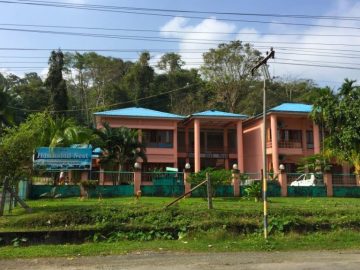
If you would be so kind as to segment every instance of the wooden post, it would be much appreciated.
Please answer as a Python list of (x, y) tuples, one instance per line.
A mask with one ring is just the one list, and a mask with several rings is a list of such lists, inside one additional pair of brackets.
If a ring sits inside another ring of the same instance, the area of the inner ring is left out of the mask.
[(213, 209), (212, 198), (211, 182), (211, 180), (209, 174), (210, 173), (206, 173), (207, 186), (207, 190), (208, 204), (208, 209)]
[(324, 183), (326, 186), (327, 192), (327, 196), (329, 197), (333, 197), (333, 191), (332, 174), (329, 172), (325, 172), (323, 176), (324, 178)]
[(3, 183), (3, 189), (1, 194), (0, 203), (0, 216), (3, 216), (4, 212), (6, 196), (6, 192), (8, 183), (8, 180), (6, 176)]

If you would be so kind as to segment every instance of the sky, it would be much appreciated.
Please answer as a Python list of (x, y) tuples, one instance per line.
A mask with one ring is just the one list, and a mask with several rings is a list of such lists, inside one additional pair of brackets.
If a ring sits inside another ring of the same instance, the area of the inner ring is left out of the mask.
[[(275, 0), (270, 1), (262, 0), (223, 0), (219, 1), (199, 0), (168, 1), (162, 0), (107, 0), (51, 0), (56, 2), (116, 6), (201, 11), (210, 11), (210, 13), (186, 13), (176, 12), (169, 16), (154, 16), (139, 14), (85, 10), (5, 3), (0, 1), (0, 72), (11, 72), (21, 76), (26, 72), (35, 71), (45, 76), (47, 72), (47, 60), (51, 49), (116, 49), (121, 51), (99, 51), (100, 54), (134, 60), (136, 60), (142, 50), (150, 50), (152, 57), (151, 63), (155, 65), (163, 53), (158, 50), (179, 52), (187, 64), (185, 68), (198, 67), (201, 63), (202, 53), (217, 46), (218, 42), (238, 39), (253, 44), (255, 48), (264, 53), (272, 46), (276, 53), (276, 58), (269, 61), (271, 76), (285, 80), (302, 79), (311, 79), (321, 86), (327, 85), (337, 90), (344, 78), (360, 80), (360, 16), (360, 1), (350, 0), (307, 0), (297, 1)], [(223, 15), (212, 12), (260, 13), (273, 14), (291, 14), (351, 17), (357, 17), (350, 20), (345, 20), (310, 18), (305, 19), (293, 18)], [(90, 27), (103, 28), (154, 30), (156, 32), (135, 32), (119, 30), (112, 30), (49, 28), (34, 26), (15, 26), (10, 24), (20, 24), (50, 26)], [(13, 29), (70, 32), (115, 35), (122, 37), (112, 38), (16, 31)], [(124, 36), (148, 36), (159, 39), (155, 41), (124, 39)], [(45, 49), (43, 50), (8, 50), (9, 48), (28, 49)], [(332, 68), (323, 66), (348, 67), (346, 68)], [(184, 18), (183, 15), (201, 18)], [(257, 23), (248, 21), (263, 21), (267, 23)], [(22, 0), (16, 0), (12, 2), (30, 2)], [(267, 35), (271, 33), (283, 35)]]

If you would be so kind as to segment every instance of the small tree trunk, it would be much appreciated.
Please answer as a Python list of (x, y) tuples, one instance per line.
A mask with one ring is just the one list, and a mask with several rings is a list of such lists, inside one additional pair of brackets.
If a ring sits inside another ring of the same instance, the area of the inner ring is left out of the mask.
[(119, 162), (118, 169), (118, 173), (117, 184), (120, 185), (121, 176), (122, 166)]

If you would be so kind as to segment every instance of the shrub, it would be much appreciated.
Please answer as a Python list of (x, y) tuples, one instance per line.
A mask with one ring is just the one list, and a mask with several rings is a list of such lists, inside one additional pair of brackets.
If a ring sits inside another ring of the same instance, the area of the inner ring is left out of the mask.
[(208, 168), (197, 173), (193, 173), (189, 176), (188, 181), (190, 183), (194, 186), (199, 184), (203, 181), (206, 180), (206, 174), (209, 173), (210, 180), (212, 185), (213, 195), (215, 195), (217, 187), (224, 185), (227, 185), (231, 183), (232, 175), (231, 171), (230, 170), (222, 169)]
[(258, 182), (255, 182), (245, 188), (246, 197), (249, 198), (254, 198), (257, 203), (261, 198), (262, 196), (262, 189), (261, 182), (257, 181)]

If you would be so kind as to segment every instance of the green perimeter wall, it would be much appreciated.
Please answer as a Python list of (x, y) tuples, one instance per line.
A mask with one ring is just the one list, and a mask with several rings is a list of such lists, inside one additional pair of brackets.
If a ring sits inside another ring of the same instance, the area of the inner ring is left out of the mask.
[(327, 193), (326, 186), (314, 186), (304, 187), (288, 186), (288, 197), (326, 197), (327, 195)]
[(359, 198), (360, 196), (360, 186), (334, 186), (333, 189), (333, 196), (336, 197), (348, 197)]
[[(101, 197), (99, 196), (105, 197), (128, 196), (132, 196), (134, 193), (134, 189), (133, 185), (121, 185), (117, 186), (99, 186), (94, 189), (89, 190), (89, 196), (92, 197)], [(62, 186), (56, 186), (55, 194), (61, 194), (61, 198), (74, 197), (80, 197), (80, 185), (64, 185)], [(31, 185), (29, 197), (31, 199), (39, 199), (42, 194), (50, 192), (55, 187), (51, 185)]]
[[(175, 197), (185, 193), (184, 185), (179, 185), (163, 185), (141, 186), (142, 196), (148, 196)], [(134, 192), (134, 185), (120, 185), (118, 186), (99, 186), (89, 192), (89, 197), (99, 197), (100, 195), (103, 197), (133, 196)], [(308, 187), (294, 187), (288, 186), (288, 197), (326, 197), (326, 186)], [(334, 197), (349, 197), (360, 198), (360, 187), (354, 186), (349, 187), (343, 186), (333, 186), (333, 193)], [(56, 190), (55, 194), (61, 194), (61, 198), (74, 197), (80, 197), (80, 187), (77, 185), (66, 185), (62, 186), (56, 186)], [(29, 199), (39, 199), (42, 194), (50, 192), (54, 186), (50, 185), (30, 185)], [(212, 194), (216, 197), (233, 197), (233, 187), (229, 185), (215, 187), (215, 192)], [(273, 184), (268, 184), (268, 197), (281, 197), (281, 189), (279, 185)], [(206, 197), (206, 186), (202, 186), (193, 192), (191, 196), (194, 197)], [(246, 194), (245, 190), (246, 186), (240, 186), (240, 196), (245, 196)]]

